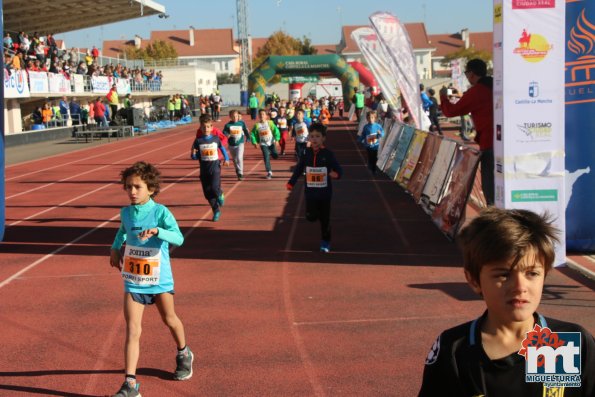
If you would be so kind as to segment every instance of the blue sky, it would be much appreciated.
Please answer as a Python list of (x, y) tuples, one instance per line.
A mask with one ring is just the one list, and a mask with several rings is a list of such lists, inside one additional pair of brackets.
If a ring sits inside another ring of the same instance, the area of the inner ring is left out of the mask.
[[(425, 22), (428, 33), (452, 33), (466, 27), (473, 31), (492, 31), (492, 1), (479, 0), (284, 0), (248, 0), (248, 15), (249, 33), (254, 37), (267, 37), (275, 31), (280, 29), (295, 37), (308, 36), (314, 44), (337, 44), (340, 40), (340, 25), (361, 25), (368, 24), (368, 16), (377, 11), (388, 11), (400, 18), (404, 22)], [(151, 30), (187, 29), (191, 25), (198, 29), (233, 27), (236, 35), (236, 0), (155, 0), (166, 7), (169, 18), (161, 19), (156, 16), (140, 18), (113, 24), (56, 35), (66, 40), (66, 45), (78, 47), (102, 46), (103, 40), (131, 39), (137, 34), (147, 39)]]

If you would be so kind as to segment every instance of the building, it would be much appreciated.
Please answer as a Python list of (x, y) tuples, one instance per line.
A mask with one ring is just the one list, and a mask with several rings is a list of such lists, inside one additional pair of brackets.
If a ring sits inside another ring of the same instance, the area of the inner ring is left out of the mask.
[(468, 29), (462, 29), (460, 32), (452, 34), (441, 34), (429, 35), (429, 39), (436, 50), (433, 54), (432, 59), (432, 67), (436, 77), (450, 77), (450, 70), (448, 66), (443, 66), (442, 63), (446, 55), (454, 53), (462, 49), (473, 48), (477, 50), (484, 51), (492, 53), (493, 32), (476, 32), (478, 33), (469, 32)]
[(146, 48), (148, 44), (158, 41), (163, 41), (172, 45), (178, 54), (178, 65), (199, 65), (204, 62), (213, 65), (217, 74), (239, 74), (239, 52), (233, 37), (233, 32), (232, 28), (218, 29), (195, 29), (191, 26), (188, 30), (174, 30), (152, 31), (148, 40), (137, 36), (132, 40), (108, 40), (103, 42), (103, 56), (118, 58), (124, 57), (124, 49), (128, 46), (134, 46), (138, 48)]

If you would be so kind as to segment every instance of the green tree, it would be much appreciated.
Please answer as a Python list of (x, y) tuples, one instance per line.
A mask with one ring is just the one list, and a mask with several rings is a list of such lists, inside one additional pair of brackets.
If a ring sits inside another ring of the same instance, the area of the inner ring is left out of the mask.
[(218, 74), (217, 77), (217, 83), (220, 84), (236, 84), (240, 83), (240, 75), (238, 74)]
[(492, 58), (492, 54), (488, 51), (478, 50), (473, 47), (465, 49), (464, 48), (452, 53), (446, 55), (441, 62), (441, 65), (445, 67), (449, 66), (451, 61), (459, 58), (463, 58), (467, 60), (478, 58), (483, 60), (486, 64), (491, 65)]
[(160, 40), (147, 44), (146, 48), (137, 48), (133, 46), (126, 46), (123, 51), (128, 59), (142, 59), (146, 61), (177, 58), (178, 56), (177, 52), (171, 44)]
[(300, 44), (300, 55), (314, 55), (318, 53), (318, 50), (312, 46), (312, 44), (310, 38), (303, 36), (303, 38), (298, 40)]

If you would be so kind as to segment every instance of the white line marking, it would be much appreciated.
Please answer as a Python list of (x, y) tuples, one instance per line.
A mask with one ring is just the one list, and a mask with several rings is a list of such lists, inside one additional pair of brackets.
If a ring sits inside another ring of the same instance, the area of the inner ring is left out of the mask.
[[(284, 251), (283, 260), (282, 279), (284, 304), (287, 317), (289, 324), (290, 331), (292, 335), (306, 374), (316, 397), (322, 397), (326, 396), (324, 389), (320, 381), (317, 376), (315, 368), (305, 346), (304, 341), (296, 324), (295, 319), (295, 313), (291, 298), (289, 276), (288, 252), (290, 251), (295, 236), (297, 225), (297, 217), (293, 217), (293, 220)], [(296, 212), (299, 213), (303, 204), (304, 196), (301, 192)]]
[[(37, 187), (32, 189), (28, 190), (9, 196), (5, 198), (7, 200), (13, 198), (36, 191), (53, 185), (59, 183), (67, 181), (75, 178), (81, 176), (98, 171), (105, 168), (111, 167), (118, 164), (129, 161), (129, 159), (124, 159), (119, 161), (109, 164), (81, 173), (73, 175), (67, 178), (60, 179), (60, 180), (43, 185)], [(169, 145), (163, 146), (153, 150), (143, 153), (148, 154), (154, 152), (162, 150), (167, 147), (173, 146), (180, 143), (176, 142)]]
[[(76, 160), (46, 168), (41, 169), (27, 173), (18, 175), (11, 178), (5, 179), (5, 181), (9, 181), (20, 178), (30, 175), (43, 172), (64, 166), (69, 165), (103, 156), (110, 154), (119, 152), (125, 150), (130, 149), (130, 145), (116, 150), (101, 153), (93, 156), (87, 157), (83, 159)], [(7, 169), (26, 164), (33, 162), (40, 161), (53, 158), (54, 157), (63, 156), (66, 154), (89, 150), (98, 148), (94, 146), (92, 147), (86, 148), (66, 153), (62, 153), (40, 159), (31, 160), (11, 165), (6, 167)], [(163, 140), (168, 139), (172, 136), (178, 135), (184, 132), (179, 132), (171, 135), (171, 136), (163, 137)], [(152, 143), (162, 139), (158, 137), (158, 139), (142, 143)], [(136, 148), (140, 145), (135, 145)]]

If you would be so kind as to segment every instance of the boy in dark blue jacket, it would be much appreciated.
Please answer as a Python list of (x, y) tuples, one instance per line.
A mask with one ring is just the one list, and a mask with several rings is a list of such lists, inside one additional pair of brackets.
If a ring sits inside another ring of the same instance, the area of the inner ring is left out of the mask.
[(377, 117), (376, 111), (371, 111), (366, 114), (366, 116), (368, 123), (364, 127), (361, 135), (359, 138), (360, 142), (365, 146), (368, 154), (368, 167), (374, 175), (376, 172), (376, 166), (378, 155), (379, 143), (380, 139), (384, 134), (383, 128), (380, 124), (376, 123)]
[(224, 205), (224, 195), (221, 186), (221, 165), (218, 154), (219, 149), (224, 157), (224, 165), (229, 165), (229, 159), (228, 154), (219, 137), (212, 134), (213, 128), (212, 118), (209, 114), (205, 114), (200, 117), (201, 130), (203, 135), (195, 139), (191, 152), (191, 158), (194, 160), (199, 160), (200, 168), (200, 178), (204, 195), (211, 207), (213, 212), (213, 222), (217, 222), (221, 215), (220, 207)]
[(320, 251), (326, 253), (330, 252), (331, 231), (330, 222), (330, 215), (332, 192), (331, 177), (337, 179), (341, 177), (343, 172), (332, 151), (323, 146), (326, 138), (326, 126), (319, 123), (313, 123), (310, 128), (309, 135), (310, 147), (306, 148), (304, 153), (294, 170), (292, 176), (287, 184), (287, 189), (291, 190), (299, 178), (305, 171), (306, 179), (305, 191), (306, 205), (306, 219), (311, 222), (320, 221), (322, 238), (320, 247)]

